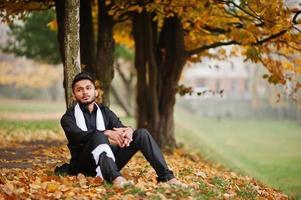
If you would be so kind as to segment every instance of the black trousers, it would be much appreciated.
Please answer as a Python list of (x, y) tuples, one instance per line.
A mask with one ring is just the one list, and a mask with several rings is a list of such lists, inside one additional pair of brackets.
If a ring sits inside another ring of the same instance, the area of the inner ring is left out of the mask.
[(112, 158), (108, 157), (105, 152), (100, 154), (98, 163), (96, 163), (94, 158), (91, 152), (98, 146), (102, 144), (109, 144), (107, 136), (98, 133), (93, 134), (85, 145), (81, 153), (76, 160), (73, 161), (72, 165), (74, 173), (82, 173), (89, 176), (96, 176), (96, 167), (100, 166), (101, 172), (103, 177), (106, 181), (111, 182), (117, 177), (121, 175), (119, 171), (126, 165), (139, 149), (150, 164), (156, 172), (158, 182), (164, 182), (174, 178), (173, 172), (169, 169), (164, 159), (161, 151), (157, 144), (150, 134), (146, 129), (137, 129), (133, 134), (133, 140), (128, 147), (121, 148), (116, 146), (110, 146), (115, 158), (115, 163)]

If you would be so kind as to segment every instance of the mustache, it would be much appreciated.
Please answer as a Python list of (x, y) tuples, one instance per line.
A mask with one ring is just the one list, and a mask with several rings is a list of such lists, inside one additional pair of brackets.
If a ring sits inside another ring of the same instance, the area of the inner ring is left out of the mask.
[[(94, 95), (92, 99), (90, 101), (86, 102), (79, 102), (80, 104), (86, 106), (90, 104), (95, 102), (96, 96)], [(88, 96), (84, 96), (83, 98), (88, 97), (92, 97), (90, 96), (86, 95)]]

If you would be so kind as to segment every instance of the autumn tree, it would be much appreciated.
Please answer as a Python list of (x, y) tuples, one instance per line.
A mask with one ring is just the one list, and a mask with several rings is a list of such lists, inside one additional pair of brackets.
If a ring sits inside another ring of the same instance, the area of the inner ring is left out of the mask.
[[(151, 132), (160, 145), (175, 146), (173, 115), (179, 79), (186, 62), (200, 61), (203, 56), (224, 59), (228, 56), (221, 47), (232, 45), (233, 49), (232, 54), (241, 55), (254, 62), (261, 62), (271, 72), (264, 77), (271, 83), (285, 84), (289, 80), (286, 74), (287, 70), (296, 73), (300, 73), (300, 68), (297, 64), (301, 60), (285, 59), (285, 63), (291, 63), (290, 67), (284, 65), (284, 61), (275, 59), (274, 54), (281, 54), (285, 57), (299, 54), (298, 46), (300, 39), (300, 31), (297, 26), (298, 22), (297, 18), (301, 11), (295, 12), (286, 8), (282, 1), (242, 1), (220, 0), (195, 1), (177, 0), (159, 0), (155, 1), (142, 1), (120, 2), (112, 7), (112, 15), (118, 18), (125, 15), (130, 15), (133, 28), (133, 36), (135, 43), (135, 65), (137, 72), (137, 102), (138, 110), (137, 121), (139, 127), (147, 127)], [(219, 51), (209, 51), (217, 47)], [(300, 84), (296, 83), (295, 88), (299, 88)], [(294, 14), (293, 19), (290, 14)]]
[[(295, 79), (300, 73), (300, 40), (299, 17), (300, 11), (288, 9), (282, 0), (272, 1), (264, 0), (246, 0), (242, 1), (226, 0), (208, 0), (204, 1), (190, 0), (172, 0), (138, 1), (134, 0), (128, 1), (108, 1), (98, 1), (98, 25), (98, 42), (95, 63), (106, 65), (105, 69), (94, 71), (95, 75), (101, 75), (100, 79), (108, 85), (113, 76), (112, 59), (112, 53), (114, 48), (113, 31), (114, 23), (124, 21), (132, 26), (132, 31), (129, 31), (135, 42), (135, 66), (137, 74), (137, 126), (148, 128), (160, 145), (175, 146), (173, 115), (176, 95), (180, 88), (178, 84), (181, 74), (186, 63), (200, 60), (205, 57), (224, 59), (229, 56), (222, 47), (231, 45), (232, 49), (231, 55), (244, 56), (246, 60), (262, 63), (270, 72), (264, 76), (271, 83), (284, 85), (288, 82), (294, 82), (294, 92), (300, 88), (300, 83)], [(56, 0), (56, 7), (58, 10), (60, 1)], [(58, 22), (60, 22), (60, 14), (58, 14)]]
[[(81, 58), (81, 66), (82, 70), (87, 71), (94, 75), (96, 79), (101, 83), (101, 89), (103, 90), (102, 99), (103, 104), (109, 105), (109, 99), (110, 87), (113, 76), (113, 70), (114, 48), (115, 45), (113, 37), (113, 29), (114, 23), (112, 19), (112, 16), (108, 15), (109, 6), (106, 5), (104, 1), (80, 0), (80, 39), (81, 43), (80, 48), (81, 52), (80, 56)], [(24, 19), (24, 17), (28, 12), (36, 10), (46, 10), (52, 7), (55, 7), (56, 13), (59, 46), (62, 62), (65, 63), (66, 56), (64, 49), (64, 40), (65, 32), (64, 32), (66, 1), (64, 0), (53, 0), (45, 1), (35, 0), (25, 1), (9, 0), (11, 1), (0, 2), (0, 15), (2, 19), (9, 22), (16, 18)]]

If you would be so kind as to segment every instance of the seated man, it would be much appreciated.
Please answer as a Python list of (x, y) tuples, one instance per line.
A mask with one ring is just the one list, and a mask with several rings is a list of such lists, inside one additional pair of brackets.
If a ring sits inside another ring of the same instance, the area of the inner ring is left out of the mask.
[(88, 73), (83, 72), (75, 76), (72, 85), (73, 97), (77, 103), (75, 106), (68, 109), (61, 119), (61, 124), (68, 140), (68, 147), (71, 153), (71, 157), (69, 169), (70, 174), (75, 174), (82, 173), (88, 176), (99, 176), (108, 182), (112, 182), (116, 187), (122, 187), (129, 182), (121, 175), (120, 171), (128, 162), (139, 149), (156, 172), (158, 182), (165, 182), (177, 185), (184, 185), (175, 178), (172, 171), (168, 167), (158, 146), (152, 137), (146, 129), (141, 129), (133, 130), (132, 128), (124, 126), (117, 116), (107, 107), (95, 103), (95, 99), (98, 94), (94, 81)]

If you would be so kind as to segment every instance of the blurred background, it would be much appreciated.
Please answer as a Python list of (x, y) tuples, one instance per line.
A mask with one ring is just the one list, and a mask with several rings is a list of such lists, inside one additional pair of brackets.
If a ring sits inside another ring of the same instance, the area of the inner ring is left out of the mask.
[[(301, 104), (290, 96), (292, 89), (289, 82), (285, 85), (278, 85), (270, 84), (262, 77), (268, 72), (259, 64), (255, 64), (238, 56), (224, 60), (204, 57), (197, 62), (186, 64), (179, 83), (194, 89), (185, 94), (177, 95), (174, 115), (175, 121), (175, 131), (177, 143), (190, 150), (200, 152), (208, 161), (219, 164), (234, 171), (256, 178), (262, 182), (296, 197), (301, 199)], [(53, 23), (56, 14), (53, 9), (41, 12), (34, 12), (27, 16), (26, 21), (16, 20), (12, 24), (0, 23), (0, 130), (2, 137), (19, 132), (35, 131), (48, 130), (57, 133), (59, 138), (64, 136), (59, 124), (59, 120), (66, 108), (64, 99), (63, 78), (63, 67), (60, 61), (56, 32)], [(135, 125), (134, 117), (135, 112), (136, 84), (137, 79), (134, 68), (134, 52), (125, 46), (117, 44), (116, 49), (114, 67), (115, 74), (112, 85), (111, 100), (111, 109), (119, 115), (126, 124)], [(231, 47), (226, 47), (224, 51), (231, 51)]]

